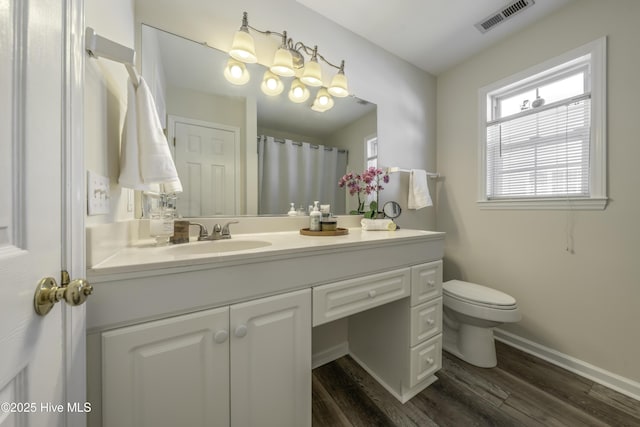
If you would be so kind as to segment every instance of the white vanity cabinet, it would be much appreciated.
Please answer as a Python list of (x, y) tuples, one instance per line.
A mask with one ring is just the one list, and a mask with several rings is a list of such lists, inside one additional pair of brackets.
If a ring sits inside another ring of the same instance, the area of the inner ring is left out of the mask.
[[(444, 233), (404, 229), (393, 232), (366, 232), (352, 228), (346, 236), (328, 237), (303, 236), (297, 231), (250, 236), (234, 235), (235, 240), (266, 240), (270, 245), (251, 250), (214, 254), (176, 255), (183, 247), (154, 248), (128, 247), (87, 272), (95, 291), (87, 302), (87, 398), (93, 405), (88, 417), (88, 427), (239, 426), (309, 426), (311, 422), (312, 335), (315, 324), (335, 333), (338, 340), (348, 335), (348, 342), (331, 343), (317, 353), (336, 347), (351, 355), (397, 398), (404, 402), (435, 380), (433, 373), (440, 367), (442, 262)], [(330, 351), (331, 357), (343, 356)]]
[(104, 427), (187, 426), (302, 426), (311, 423), (311, 324), (310, 290), (306, 289), (227, 306), (102, 332), (102, 423)]

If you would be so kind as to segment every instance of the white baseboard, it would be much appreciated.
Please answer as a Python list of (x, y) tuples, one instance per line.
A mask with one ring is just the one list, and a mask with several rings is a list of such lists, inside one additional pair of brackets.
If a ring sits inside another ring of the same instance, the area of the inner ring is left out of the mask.
[(349, 354), (349, 349), (348, 342), (344, 342), (334, 346), (326, 349), (320, 352), (312, 354), (312, 369), (314, 369), (325, 364), (333, 361), (348, 354)]
[(640, 400), (640, 383), (603, 369), (550, 348), (497, 328), (493, 330), (495, 339), (516, 348), (533, 355), (548, 362), (614, 390), (637, 400)]

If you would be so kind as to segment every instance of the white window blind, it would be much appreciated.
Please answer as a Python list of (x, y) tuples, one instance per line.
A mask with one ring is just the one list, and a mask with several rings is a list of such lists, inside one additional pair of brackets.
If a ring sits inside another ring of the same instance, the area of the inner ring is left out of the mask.
[(511, 116), (488, 122), (486, 130), (486, 199), (529, 198), (551, 198), (586, 197), (590, 195), (589, 183), (590, 169), (589, 171), (591, 99), (590, 93), (525, 111)]

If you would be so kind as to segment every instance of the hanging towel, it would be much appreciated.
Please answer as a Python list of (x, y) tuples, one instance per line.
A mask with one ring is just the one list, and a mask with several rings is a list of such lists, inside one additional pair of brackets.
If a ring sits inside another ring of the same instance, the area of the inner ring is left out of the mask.
[(136, 190), (157, 192), (160, 190), (158, 185), (153, 185), (145, 184), (140, 173), (138, 134), (138, 127), (136, 97), (135, 89), (131, 81), (132, 80), (128, 80), (127, 89), (127, 108), (122, 133), (120, 155), (120, 175), (118, 181), (122, 187), (130, 188)]
[(119, 183), (123, 187), (155, 193), (177, 193), (183, 190), (164, 134), (158, 117), (153, 98), (145, 81), (141, 76), (137, 91), (130, 80), (128, 81), (127, 98), (127, 107), (122, 134), (122, 142), (120, 154), (120, 170)]
[(427, 182), (427, 175), (425, 170), (415, 169), (411, 169), (409, 180), (408, 203), (408, 208), (417, 210), (429, 206), (433, 205)]
[(149, 88), (142, 76), (136, 92), (137, 119), (140, 172), (144, 184), (159, 184), (163, 185), (165, 193), (175, 193), (182, 192), (182, 186), (161, 125), (153, 98)]

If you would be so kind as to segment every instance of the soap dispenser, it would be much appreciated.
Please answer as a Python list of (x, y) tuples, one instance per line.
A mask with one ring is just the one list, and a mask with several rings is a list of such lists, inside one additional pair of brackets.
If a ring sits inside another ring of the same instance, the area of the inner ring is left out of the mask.
[(314, 201), (314, 205), (313, 209), (310, 214), (310, 221), (309, 230), (312, 231), (321, 231), (321, 219), (322, 215), (319, 209), (319, 201)]
[(288, 216), (297, 216), (298, 214), (296, 210), (293, 202), (291, 203), (290, 204), (290, 210), (288, 212)]
[(149, 224), (150, 230), (150, 236), (155, 238), (157, 246), (167, 245), (170, 237), (174, 234), (174, 228), (175, 210), (171, 207), (169, 197), (161, 193), (159, 202), (157, 206), (150, 211), (150, 220)]

